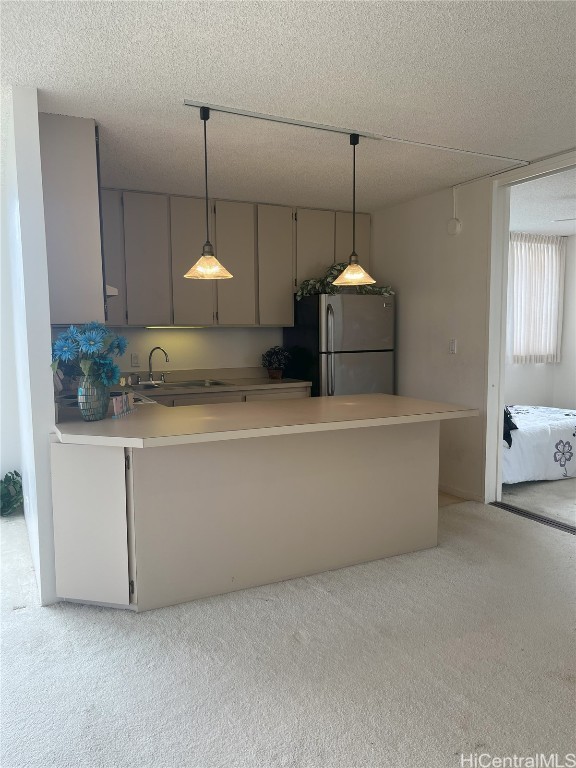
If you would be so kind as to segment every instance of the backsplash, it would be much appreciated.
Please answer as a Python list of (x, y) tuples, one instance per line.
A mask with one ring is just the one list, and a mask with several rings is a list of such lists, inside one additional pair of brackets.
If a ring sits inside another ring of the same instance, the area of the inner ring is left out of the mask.
[[(282, 344), (282, 328), (215, 328), (167, 329), (117, 328), (117, 331), (127, 338), (129, 345), (126, 353), (119, 362), (122, 371), (146, 371), (148, 367), (148, 356), (151, 349), (156, 346), (161, 346), (166, 350), (170, 358), (170, 363), (164, 363), (163, 355), (157, 351), (154, 356), (154, 370), (216, 369), (223, 368), (242, 368), (259, 366), (262, 353), (272, 346)], [(139, 355), (139, 366), (131, 366), (131, 354)]]

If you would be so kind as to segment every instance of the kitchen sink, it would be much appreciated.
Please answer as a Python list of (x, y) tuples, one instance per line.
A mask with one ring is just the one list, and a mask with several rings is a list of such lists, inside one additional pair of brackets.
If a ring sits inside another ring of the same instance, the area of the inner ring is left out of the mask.
[(188, 389), (191, 388), (207, 388), (221, 386), (226, 386), (226, 382), (210, 379), (201, 379), (197, 380), (193, 380), (170, 382), (149, 382), (145, 381), (131, 386), (136, 391), (148, 390), (182, 388)]

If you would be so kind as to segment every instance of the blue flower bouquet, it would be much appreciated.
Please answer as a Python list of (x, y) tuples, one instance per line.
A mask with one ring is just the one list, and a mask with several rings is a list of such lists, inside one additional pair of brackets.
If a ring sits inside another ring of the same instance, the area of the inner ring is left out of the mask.
[(124, 354), (127, 347), (127, 339), (112, 332), (99, 322), (91, 322), (81, 327), (71, 326), (60, 334), (53, 343), (52, 352), (52, 369), (55, 373), (59, 369), (68, 376), (81, 376), (78, 388), (78, 403), (83, 420), (90, 421), (105, 419), (109, 404), (110, 387), (118, 383), (120, 376), (120, 369), (113, 359)]

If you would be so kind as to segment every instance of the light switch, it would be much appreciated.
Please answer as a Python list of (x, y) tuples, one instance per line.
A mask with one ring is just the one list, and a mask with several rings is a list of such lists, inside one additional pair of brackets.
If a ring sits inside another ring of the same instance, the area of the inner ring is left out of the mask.
[(131, 366), (137, 368), (139, 367), (139, 355), (136, 353), (131, 353)]
[(449, 353), (452, 354), (456, 354), (457, 352), (457, 340), (455, 339), (450, 339), (449, 344)]

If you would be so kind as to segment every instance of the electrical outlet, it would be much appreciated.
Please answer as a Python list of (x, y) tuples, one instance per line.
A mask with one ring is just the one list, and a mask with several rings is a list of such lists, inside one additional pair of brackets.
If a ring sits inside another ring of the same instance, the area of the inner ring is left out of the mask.
[(131, 353), (131, 366), (134, 368), (138, 368), (140, 364), (139, 363), (139, 355), (136, 353)]
[(450, 339), (449, 344), (449, 353), (452, 354), (456, 354), (457, 352), (457, 340), (455, 339)]

